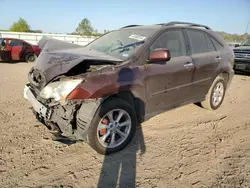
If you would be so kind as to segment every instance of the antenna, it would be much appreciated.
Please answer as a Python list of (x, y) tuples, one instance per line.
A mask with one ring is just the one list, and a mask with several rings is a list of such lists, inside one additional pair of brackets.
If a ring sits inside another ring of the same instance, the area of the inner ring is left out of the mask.
[(249, 21), (248, 21), (245, 33), (249, 33), (248, 32)]
[[(250, 1), (249, 0), (245, 0), (245, 2), (247, 6), (246, 7), (249, 7), (247, 8), (248, 10), (247, 11), (248, 12), (248, 16), (250, 16)], [(249, 19), (247, 25), (245, 33), (248, 33), (249, 22), (250, 22), (250, 20)], [(250, 18), (248, 17), (248, 18)]]

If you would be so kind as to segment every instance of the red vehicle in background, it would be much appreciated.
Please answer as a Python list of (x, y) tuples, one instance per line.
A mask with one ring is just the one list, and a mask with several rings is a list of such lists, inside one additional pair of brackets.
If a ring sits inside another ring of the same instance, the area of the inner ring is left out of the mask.
[(41, 51), (41, 50), (38, 45), (33, 45), (25, 41), (20, 39), (10, 38), (0, 38), (0, 61), (18, 61), (35, 62), (37, 58)]

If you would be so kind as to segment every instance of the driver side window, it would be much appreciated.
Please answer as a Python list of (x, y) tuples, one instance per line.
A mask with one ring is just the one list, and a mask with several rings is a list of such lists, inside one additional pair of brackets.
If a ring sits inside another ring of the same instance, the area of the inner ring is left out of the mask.
[(183, 33), (181, 30), (171, 30), (173, 31), (168, 31), (160, 36), (152, 45), (150, 48), (150, 52), (158, 48), (165, 48), (169, 50), (172, 58), (175, 57), (186, 56), (186, 54), (187, 54), (185, 41)]

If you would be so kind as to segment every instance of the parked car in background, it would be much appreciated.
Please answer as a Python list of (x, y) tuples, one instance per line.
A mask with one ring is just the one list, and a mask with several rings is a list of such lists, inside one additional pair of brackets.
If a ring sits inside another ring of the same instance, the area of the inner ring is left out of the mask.
[(248, 37), (240, 44), (235, 46), (234, 50), (235, 58), (235, 62), (234, 69), (238, 71), (246, 72), (250, 72), (250, 37)]
[(0, 60), (3, 61), (18, 61), (35, 62), (37, 58), (37, 57), (40, 53), (41, 50), (39, 46), (35, 45), (33, 45), (23, 40), (12, 38), (0, 38)]
[(122, 28), (108, 33), (90, 43), (85, 47), (52, 39), (43, 38), (39, 44), (46, 49), (42, 51), (36, 63), (28, 74), (29, 82), (25, 87), (24, 96), (31, 103), (33, 111), (37, 119), (52, 130), (56, 130), (65, 137), (86, 141), (93, 149), (102, 154), (109, 154), (123, 149), (131, 140), (138, 124), (164, 111), (191, 103), (200, 103), (206, 109), (215, 110), (221, 106), (227, 89), (229, 87), (234, 74), (233, 66), (234, 60), (234, 55), (233, 51), (221, 36), (207, 26), (191, 23), (179, 22), (166, 23), (146, 26), (134, 25), (126, 26)]
[(234, 47), (240, 44), (237, 43), (228, 43), (228, 45), (232, 48), (236, 48)]

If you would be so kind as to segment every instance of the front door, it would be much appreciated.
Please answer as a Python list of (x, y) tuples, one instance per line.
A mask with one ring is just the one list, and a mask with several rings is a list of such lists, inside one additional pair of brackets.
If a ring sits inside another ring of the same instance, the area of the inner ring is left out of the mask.
[(13, 40), (9, 41), (9, 45), (12, 46), (11, 54), (12, 60), (20, 60), (20, 56), (22, 51), (23, 46), (23, 42), (21, 40), (15, 39), (11, 39)]
[(193, 69), (194, 71), (193, 63), (191, 57), (187, 55), (187, 47), (183, 32), (180, 28), (167, 31), (163, 34), (154, 42), (150, 48), (148, 53), (155, 49), (160, 48), (166, 48), (170, 50), (171, 59), (167, 62), (153, 63), (149, 63), (145, 64), (147, 75), (145, 79), (146, 84), (147, 98), (147, 113), (156, 113), (179, 103), (184, 100), (190, 98), (190, 85), (192, 81)]

